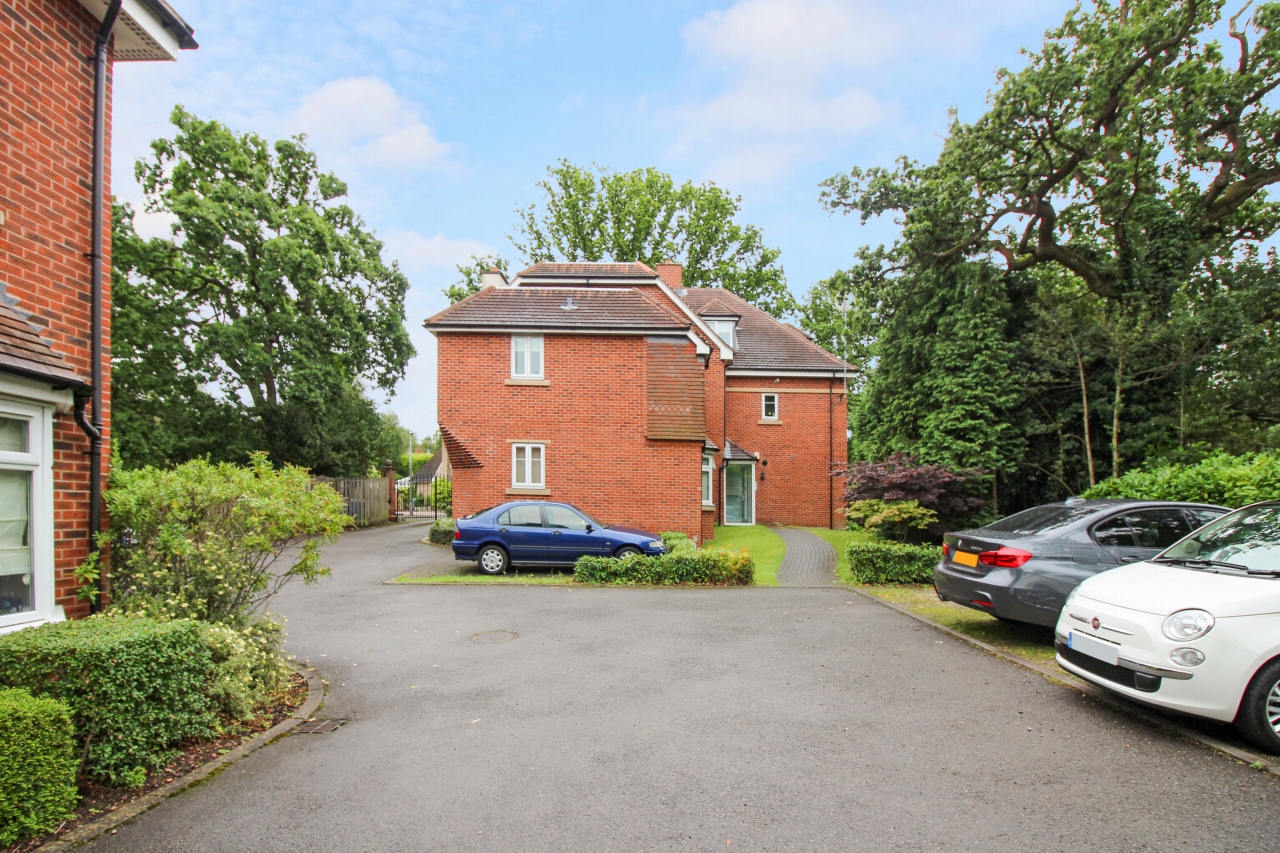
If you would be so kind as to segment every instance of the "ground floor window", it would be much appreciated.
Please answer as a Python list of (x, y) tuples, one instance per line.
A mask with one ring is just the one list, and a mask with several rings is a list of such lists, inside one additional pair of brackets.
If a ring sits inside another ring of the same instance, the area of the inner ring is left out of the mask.
[(52, 474), (49, 466), (52, 438), (52, 410), (45, 408), (0, 400), (0, 628), (52, 617), (54, 609), (52, 495)]
[(544, 488), (544, 458), (545, 446), (540, 444), (513, 444), (513, 488)]
[(715, 467), (714, 458), (711, 454), (702, 456), (702, 466), (701, 470), (702, 476), (701, 484), (702, 490), (702, 503), (705, 505), (714, 505), (713, 492), (712, 486)]

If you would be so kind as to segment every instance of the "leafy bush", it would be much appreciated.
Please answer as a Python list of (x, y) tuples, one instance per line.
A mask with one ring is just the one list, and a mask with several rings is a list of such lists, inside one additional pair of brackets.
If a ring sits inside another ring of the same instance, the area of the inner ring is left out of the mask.
[(603, 584), (663, 585), (689, 584), (710, 585), (751, 585), (754, 580), (755, 564), (748, 552), (723, 549), (685, 550), (658, 556), (635, 555), (623, 558), (581, 557), (575, 565), (574, 580), (582, 583)]
[(1148, 500), (1187, 501), (1221, 505), (1236, 508), (1260, 501), (1280, 499), (1280, 453), (1260, 453), (1235, 456), (1219, 452), (1194, 465), (1165, 465), (1146, 470), (1133, 471), (1118, 478), (1105, 480), (1082, 494), (1087, 498), (1126, 498)]
[(433, 523), (428, 534), (428, 540), (431, 544), (442, 545), (448, 545), (452, 542), (456, 525), (455, 521), (450, 518), (442, 518)]
[(921, 507), (916, 500), (896, 501), (886, 501), (878, 499), (868, 499), (852, 502), (845, 511), (849, 529), (866, 529), (878, 538), (892, 539), (903, 543), (912, 530), (924, 529), (938, 520), (938, 514), (933, 510)]
[(849, 468), (844, 499), (850, 505), (860, 501), (875, 500), (886, 502), (913, 501), (920, 507), (936, 512), (938, 516), (947, 521), (963, 519), (975, 515), (985, 503), (973, 494), (976, 484), (988, 473), (981, 469), (967, 469), (953, 470), (940, 465), (922, 464), (909, 454), (897, 453), (880, 462), (860, 461), (852, 463)]
[(9, 845), (20, 839), (49, 831), (71, 815), (78, 798), (76, 779), (77, 762), (70, 711), (65, 704), (52, 699), (33, 697), (28, 691), (17, 689), (0, 689), (0, 845)]
[(849, 582), (857, 584), (897, 584), (928, 583), (932, 581), (933, 571), (941, 558), (941, 548), (933, 546), (914, 545), (886, 542), (856, 542), (848, 544), (846, 552), (850, 563)]
[(210, 651), (207, 626), (192, 620), (159, 621), (147, 618), (112, 615), (45, 625), (0, 636), (0, 686), (22, 688), (36, 696), (60, 700), (70, 708), (81, 751), (87, 749), (85, 765), (89, 774), (112, 785), (140, 785), (147, 769), (167, 764), (174, 754), (174, 747), (187, 738), (212, 734), (216, 729), (215, 702), (211, 694), (218, 691), (218, 679), (226, 674)]
[(660, 533), (660, 537), (668, 553), (683, 553), (697, 550), (693, 542), (686, 534), (676, 531), (667, 531)]

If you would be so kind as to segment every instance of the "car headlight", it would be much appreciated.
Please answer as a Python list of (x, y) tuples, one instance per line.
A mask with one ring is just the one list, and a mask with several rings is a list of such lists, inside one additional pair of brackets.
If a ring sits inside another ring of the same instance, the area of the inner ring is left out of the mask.
[(665, 547), (663, 542), (659, 540), (652, 540), (646, 543), (647, 547), (655, 549), (662, 549)]
[(1202, 651), (1192, 648), (1180, 648), (1174, 650), (1171, 654), (1171, 659), (1176, 663), (1182, 666), (1189, 667), (1197, 666), (1204, 662), (1205, 656)]
[(1163, 623), (1162, 632), (1168, 638), (1175, 641), (1188, 641), (1197, 639), (1208, 633), (1214, 625), (1214, 617), (1206, 611), (1195, 609), (1189, 609), (1176, 612), (1168, 617)]
[(1064, 610), (1068, 605), (1069, 606), (1077, 594), (1079, 589), (1079, 584), (1071, 590), (1066, 599), (1063, 606)]

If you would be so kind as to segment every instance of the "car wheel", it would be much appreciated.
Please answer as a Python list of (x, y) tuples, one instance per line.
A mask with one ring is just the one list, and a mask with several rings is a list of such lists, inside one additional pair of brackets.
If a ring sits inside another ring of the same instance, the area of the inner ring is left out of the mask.
[(509, 558), (505, 550), (495, 545), (489, 545), (482, 548), (477, 555), (477, 559), (480, 570), (485, 574), (498, 575), (505, 572), (509, 564)]
[(641, 551), (635, 547), (625, 546), (616, 551), (615, 557), (620, 558), (624, 558), (641, 555)]
[(1272, 754), (1280, 754), (1280, 658), (1265, 665), (1255, 676), (1244, 694), (1236, 721), (1236, 727), (1245, 738), (1260, 748)]

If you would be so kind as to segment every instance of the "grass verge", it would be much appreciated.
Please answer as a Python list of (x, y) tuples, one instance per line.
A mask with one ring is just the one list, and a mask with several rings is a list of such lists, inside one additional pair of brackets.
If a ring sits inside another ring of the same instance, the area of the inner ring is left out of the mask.
[(750, 553), (755, 564), (754, 584), (760, 586), (778, 586), (777, 571), (786, 553), (786, 544), (780, 537), (766, 527), (759, 525), (751, 526), (716, 526), (713, 540), (707, 543), (708, 547), (720, 547), (745, 550)]
[(864, 586), (860, 588), (878, 597), (906, 608), (937, 623), (1018, 656), (1057, 670), (1053, 645), (1054, 632), (1052, 628), (1040, 626), (1002, 622), (991, 616), (951, 602), (939, 601), (931, 585), (902, 585), (898, 586)]

